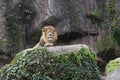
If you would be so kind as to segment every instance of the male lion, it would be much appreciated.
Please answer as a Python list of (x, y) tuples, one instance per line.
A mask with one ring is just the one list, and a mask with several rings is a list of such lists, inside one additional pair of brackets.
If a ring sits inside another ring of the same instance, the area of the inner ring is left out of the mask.
[(45, 26), (42, 30), (42, 35), (39, 42), (34, 48), (41, 46), (46, 46), (44, 47), (48, 46), (52, 46), (56, 44), (55, 43), (57, 40), (57, 34), (55, 28), (51, 26)]

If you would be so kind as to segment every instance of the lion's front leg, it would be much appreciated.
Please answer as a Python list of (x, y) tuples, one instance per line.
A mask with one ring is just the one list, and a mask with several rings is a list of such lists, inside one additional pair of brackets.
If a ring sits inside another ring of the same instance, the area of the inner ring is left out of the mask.
[(44, 44), (44, 47), (47, 47), (54, 46), (54, 43), (48, 43)]

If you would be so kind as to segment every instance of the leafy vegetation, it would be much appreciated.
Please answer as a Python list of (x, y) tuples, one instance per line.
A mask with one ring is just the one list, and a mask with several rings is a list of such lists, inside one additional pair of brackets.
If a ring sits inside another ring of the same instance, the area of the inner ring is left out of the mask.
[(94, 6), (95, 8), (92, 13), (92, 15), (93, 15), (91, 19), (91, 23), (96, 25), (100, 26), (101, 23), (99, 17), (100, 19), (100, 12), (97, 5), (95, 4)]
[[(8, 35), (8, 48), (7, 46), (8, 51), (8, 55), (14, 56), (16, 52), (17, 53), (18, 52), (26, 46), (26, 44), (23, 43), (25, 43), (27, 43), (28, 39), (26, 38), (28, 38), (28, 34), (30, 27), (32, 21), (36, 13), (34, 8), (32, 4), (32, 0), (22, 0), (13, 8), (10, 9), (12, 10), (7, 9), (5, 9), (10, 11), (6, 11), (6, 24)], [(25, 45), (23, 47), (23, 44)], [(8, 3), (10, 3), (9, 1)]]
[(35, 9), (33, 5), (33, 0), (21, 0), (21, 3), (19, 3), (21, 12), (20, 18), (21, 16), (21, 22), (24, 24), (29, 24), (29, 27), (31, 23), (30, 23), (33, 19), (36, 13)]
[[(97, 8), (99, 7), (95, 5), (95, 9), (92, 13), (93, 16), (95, 16), (91, 22), (99, 28), (99, 36), (97, 36), (97, 41), (96, 39), (95, 47), (97, 48), (98, 52), (98, 54), (97, 55), (104, 61), (102, 62), (101, 60), (100, 65), (98, 61), (98, 66), (99, 66), (101, 71), (105, 71), (105, 67), (107, 63), (111, 60), (116, 59), (114, 58), (120, 57), (119, 51), (120, 43), (119, 45), (120, 39), (120, 35), (119, 26), (118, 24), (120, 23), (120, 19), (118, 17), (118, 13), (116, 9), (116, 0), (109, 0), (107, 1), (106, 1), (104, 5), (104, 9), (103, 13), (99, 13), (101, 12), (99, 8)], [(100, 22), (99, 20), (101, 16), (102, 21)], [(115, 67), (111, 68), (108, 68), (111, 70), (115, 68)], [(106, 71), (109, 72), (109, 70)], [(108, 66), (111, 67), (113, 66)]]
[[(116, 1), (114, 0), (110, 0), (112, 1), (106, 1), (104, 8), (105, 12), (104, 10), (105, 15), (103, 21), (104, 22), (97, 22), (95, 23), (99, 26), (100, 30), (99, 29), (100, 35), (102, 32), (102, 35), (97, 38), (96, 45), (97, 50), (98, 48), (99, 55), (103, 56), (105, 60), (109, 61), (110, 60), (115, 58), (119, 56), (117, 50), (118, 52), (119, 46), (119, 42), (120, 38), (119, 37), (120, 35), (118, 25), (117, 25), (119, 22), (120, 21), (117, 16), (118, 15), (116, 10), (115, 5)], [(93, 15), (97, 17), (99, 17), (100, 14), (98, 8), (96, 8), (93, 13), (94, 13)]]
[(115, 39), (117, 42), (117, 43), (119, 46), (120, 48), (120, 28), (115, 28), (115, 30), (113, 34)]
[(104, 39), (98, 38), (96, 42), (96, 47), (98, 50), (99, 51), (103, 51), (107, 49), (108, 51), (108, 49), (113, 47), (117, 47), (117, 44), (114, 38), (113, 34), (111, 34), (108, 32), (104, 33), (107, 34), (108, 34)]
[(60, 54), (55, 54), (50, 52), (46, 49), (45, 48), (41, 48), (39, 49), (31, 50), (29, 51), (25, 50), (17, 54), (16, 56), (11, 63), (3, 67), (0, 71), (0, 80), (35, 80), (94, 80), (100, 80), (99, 76), (99, 72), (97, 66), (96, 67), (95, 53), (93, 51), (83, 48), (82, 48), (76, 52), (68, 52)]
[(20, 34), (20, 30), (17, 24), (15, 23), (14, 18), (14, 14), (8, 14), (6, 17), (6, 24), (8, 35), (8, 40), (9, 38), (8, 43), (8, 52), (11, 54), (8, 54), (13, 56), (19, 49), (20, 47), (20, 41), (21, 35)]
[(41, 23), (42, 25), (40, 26), (52, 25), (56, 25), (59, 21), (57, 18), (52, 16), (53, 17), (50, 17), (46, 20)]
[(109, 21), (114, 21), (115, 20), (117, 16), (117, 12), (115, 6), (116, 0), (112, 0), (110, 1), (106, 1), (105, 6), (105, 19)]
[(36, 29), (34, 29), (29, 32), (29, 36), (28, 36), (31, 42), (35, 44), (40, 40), (40, 36), (42, 35), (42, 29), (38, 28)]
[(107, 74), (119, 68), (120, 68), (120, 64), (119, 60), (112, 60), (107, 64), (105, 73)]

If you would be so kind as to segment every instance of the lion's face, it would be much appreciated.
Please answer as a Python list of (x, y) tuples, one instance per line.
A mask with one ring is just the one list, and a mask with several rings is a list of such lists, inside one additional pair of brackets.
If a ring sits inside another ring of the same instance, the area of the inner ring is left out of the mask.
[(46, 37), (49, 42), (54, 42), (54, 38), (55, 30), (52, 26), (48, 26), (44, 27), (42, 31), (45, 33)]
[(47, 34), (46, 35), (48, 40), (51, 41), (53, 40), (54, 36), (54, 31), (52, 30), (47, 30), (46, 32)]

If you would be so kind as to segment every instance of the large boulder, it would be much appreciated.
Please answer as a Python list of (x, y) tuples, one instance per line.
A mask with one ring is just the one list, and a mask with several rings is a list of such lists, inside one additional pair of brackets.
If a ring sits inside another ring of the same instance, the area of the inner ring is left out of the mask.
[(106, 80), (120, 80), (120, 74), (119, 76), (120, 72), (120, 68), (117, 69), (111, 72), (107, 75)]
[(95, 55), (95, 54), (91, 49), (85, 48), (80, 48), (73, 52), (71, 51), (60, 53), (61, 54), (55, 53), (50, 51), (50, 48), (38, 48), (33, 50), (31, 49), (22, 51), (16, 55), (16, 56), (12, 61), (10, 64), (8, 64), (1, 69), (0, 72), (0, 80), (35, 80), (100, 80), (98, 68), (96, 64)]

